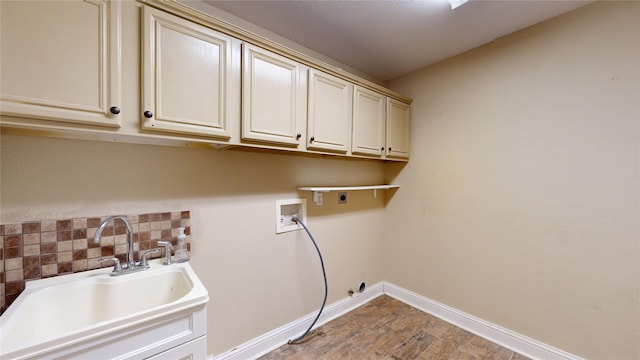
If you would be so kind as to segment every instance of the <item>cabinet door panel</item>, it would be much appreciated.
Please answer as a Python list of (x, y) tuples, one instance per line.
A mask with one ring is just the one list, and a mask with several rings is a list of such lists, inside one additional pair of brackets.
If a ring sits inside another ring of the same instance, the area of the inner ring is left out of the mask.
[(354, 90), (353, 128), (352, 149), (353, 154), (372, 155), (380, 158), (383, 155), (384, 145), (384, 133), (386, 97), (380, 94), (367, 89), (355, 85)]
[(149, 360), (192, 360), (205, 359), (207, 358), (206, 343), (206, 335), (199, 338), (156, 355), (146, 359)]
[(410, 117), (410, 109), (409, 105), (393, 99), (388, 99), (387, 108), (387, 120), (386, 143), (386, 148), (385, 152), (387, 157), (401, 158), (405, 159), (409, 159), (409, 139)]
[(116, 127), (120, 126), (119, 114), (120, 98), (120, 1), (75, 1), (0, 1), (1, 25), (1, 55), (0, 110), (3, 115), (65, 121)]
[(346, 153), (349, 147), (352, 113), (352, 103), (353, 85), (345, 80), (314, 70), (309, 70), (308, 131), (308, 139), (307, 148), (314, 150), (325, 150)]
[(304, 130), (305, 106), (305, 84), (301, 76), (301, 65), (294, 61), (251, 45), (244, 44), (243, 61), (243, 87), (242, 140), (264, 142), (296, 147), (300, 145)]
[(236, 66), (234, 71), (234, 61), (238, 62), (239, 42), (233, 38), (177, 17), (145, 6), (143, 7), (145, 27), (144, 39), (143, 80), (144, 103), (143, 128), (163, 131), (194, 134), (229, 139), (231, 135), (229, 125), (233, 116), (239, 116), (237, 110), (239, 94), (234, 93), (239, 83), (239, 73)]

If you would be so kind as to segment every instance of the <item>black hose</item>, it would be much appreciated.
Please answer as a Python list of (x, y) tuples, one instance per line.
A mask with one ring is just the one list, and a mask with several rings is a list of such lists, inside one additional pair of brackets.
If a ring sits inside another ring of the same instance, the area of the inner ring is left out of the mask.
[(306, 336), (311, 330), (316, 323), (320, 316), (325, 306), (327, 298), (328, 293), (328, 289), (327, 278), (322, 255), (315, 240), (305, 224), (298, 218), (295, 215), (291, 220), (300, 224), (304, 229), (313, 243), (315, 247), (319, 257), (323, 273), (325, 290), (324, 297), (322, 304), (317, 315), (312, 323), (306, 331), (301, 335), (295, 338), (288, 341), (288, 344), (296, 344)]

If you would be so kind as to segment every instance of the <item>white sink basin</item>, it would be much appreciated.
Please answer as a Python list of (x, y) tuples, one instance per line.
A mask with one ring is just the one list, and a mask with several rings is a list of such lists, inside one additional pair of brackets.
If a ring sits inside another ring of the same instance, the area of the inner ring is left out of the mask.
[(28, 282), (25, 289), (16, 300), (0, 318), (0, 359), (27, 358), (31, 355), (66, 346), (111, 332), (118, 331), (135, 324), (152, 320), (204, 304), (208, 302), (208, 294), (188, 263), (173, 264), (168, 266), (162, 265), (160, 260), (150, 261), (151, 269), (135, 273), (114, 277), (110, 276), (111, 268), (107, 268)]

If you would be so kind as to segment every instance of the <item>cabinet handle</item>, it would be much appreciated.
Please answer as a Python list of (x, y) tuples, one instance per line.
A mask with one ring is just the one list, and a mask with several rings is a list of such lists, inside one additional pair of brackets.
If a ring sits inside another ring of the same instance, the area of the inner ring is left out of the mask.
[(109, 109), (112, 114), (116, 115), (120, 113), (120, 108), (116, 106), (114, 106)]
[(381, 147), (381, 151), (384, 151), (384, 147)]
[(310, 142), (313, 142), (315, 139), (316, 138), (312, 136), (310, 139)]
[(153, 117), (153, 113), (150, 111), (145, 111), (143, 114), (145, 118), (151, 118)]
[(390, 148), (389, 146), (388, 151), (391, 152), (392, 150), (391, 146)]
[(298, 141), (300, 139), (302, 135), (300, 134), (302, 133), (297, 133), (296, 138)]

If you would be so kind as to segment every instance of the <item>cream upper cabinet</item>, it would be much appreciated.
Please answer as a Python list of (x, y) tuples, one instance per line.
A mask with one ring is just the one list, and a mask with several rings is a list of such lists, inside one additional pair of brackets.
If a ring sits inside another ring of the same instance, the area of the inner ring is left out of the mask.
[[(120, 112), (129, 110), (121, 108), (120, 1), (95, 0), (85, 1), (0, 1), (0, 28), (1, 32), (0, 69), (0, 114), (20, 118), (30, 118), (115, 127), (120, 127)], [(2, 122), (20, 122), (13, 118)]]
[(356, 85), (354, 88), (353, 111), (352, 154), (367, 155), (377, 157), (382, 157), (384, 153), (385, 128), (386, 108), (386, 96), (362, 87)]
[(346, 153), (350, 146), (352, 115), (353, 84), (344, 80), (317, 70), (309, 69), (308, 119), (307, 149), (342, 153)]
[(205, 27), (147, 6), (143, 6), (143, 80), (142, 129), (200, 135), (225, 140), (231, 139), (239, 121), (240, 113), (240, 41)]
[(166, 145), (209, 144), (215, 147), (237, 146), (385, 160), (404, 161), (409, 160), (409, 107), (410, 99), (234, 26), (226, 22), (190, 9), (180, 1), (134, 0), (0, 0), (0, 125), (4, 131), (15, 134)]
[(242, 87), (242, 140), (246, 142), (255, 142), (291, 148), (303, 149), (305, 135), (306, 115), (306, 67), (299, 63), (290, 59), (255, 46), (244, 43), (243, 48)]
[(409, 141), (410, 119), (410, 108), (407, 104), (388, 97), (387, 104), (386, 135), (386, 143), (385, 154), (387, 158), (394, 158), (409, 159)]

